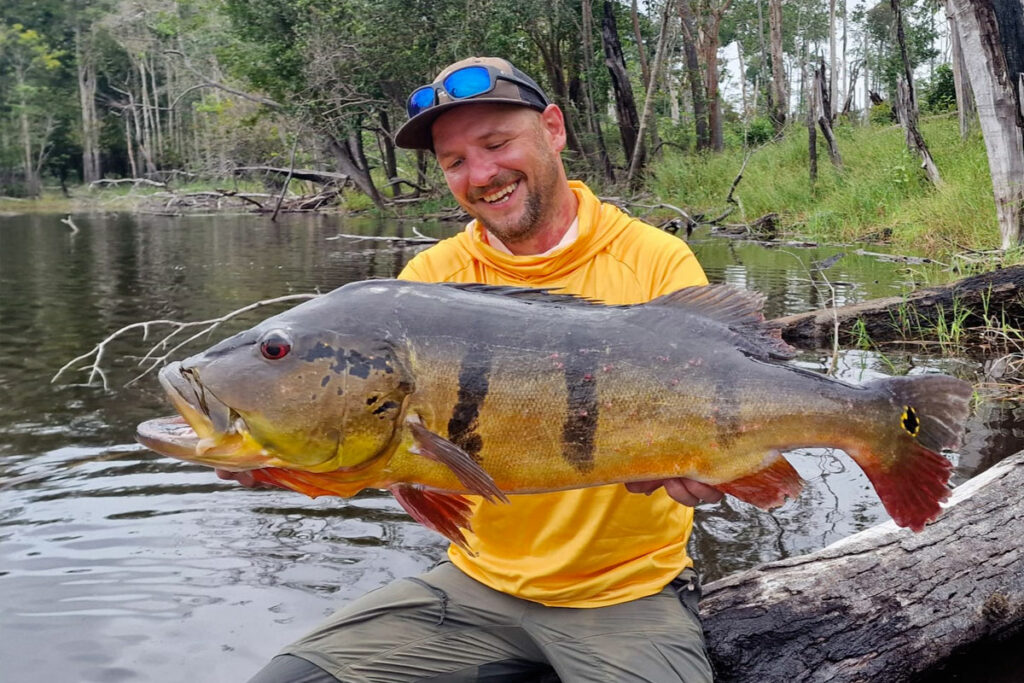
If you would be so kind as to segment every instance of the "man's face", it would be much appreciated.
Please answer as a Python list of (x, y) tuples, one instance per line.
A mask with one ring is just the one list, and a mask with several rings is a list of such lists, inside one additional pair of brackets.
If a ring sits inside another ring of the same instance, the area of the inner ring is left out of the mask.
[(565, 182), (559, 154), (564, 144), (560, 117), (521, 106), (481, 103), (463, 105), (446, 112), (435, 121), (432, 128), (435, 153), (453, 195), (463, 208), (506, 244), (514, 244), (533, 237), (550, 226), (556, 210), (555, 199), (559, 186)]

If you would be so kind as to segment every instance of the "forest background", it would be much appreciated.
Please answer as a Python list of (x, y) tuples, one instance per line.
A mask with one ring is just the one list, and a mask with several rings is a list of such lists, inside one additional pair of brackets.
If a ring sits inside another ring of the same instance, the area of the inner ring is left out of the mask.
[[(387, 0), (6, 0), (0, 8), (0, 194), (23, 207), (25, 199), (63, 194), (85, 201), (100, 193), (208, 189), (277, 193), (292, 169), (325, 172), (316, 191), (344, 210), (421, 214), (452, 205), (430, 155), (395, 149), (392, 135), (405, 119), (405, 97), (449, 63), (469, 55), (502, 55), (535, 77), (567, 114), (569, 138), (566, 161), (571, 174), (659, 219), (757, 230), (766, 214), (772, 229), (831, 239), (870, 239), (929, 254), (1017, 245), (1000, 238), (988, 159), (972, 103), (958, 92), (955, 34), (947, 21), (947, 1), (919, 0), (868, 2), (821, 0), (509, 1)], [(936, 182), (903, 126), (912, 116), (942, 181)], [(911, 81), (910, 115), (900, 115), (900, 81)]]

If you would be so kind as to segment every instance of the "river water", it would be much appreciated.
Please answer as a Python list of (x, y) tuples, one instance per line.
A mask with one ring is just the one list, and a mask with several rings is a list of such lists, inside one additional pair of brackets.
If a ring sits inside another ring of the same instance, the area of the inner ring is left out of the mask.
[[(46, 681), (241, 681), (254, 672), (278, 649), (352, 597), (430, 565), (444, 552), (440, 538), (411, 521), (389, 496), (367, 491), (352, 499), (310, 499), (288, 491), (247, 489), (216, 479), (211, 471), (156, 455), (134, 444), (137, 423), (171, 412), (152, 373), (124, 386), (141, 372), (138, 362), (159, 338), (159, 327), (110, 343), (102, 365), (108, 385), (84, 372), (71, 372), (50, 383), (59, 368), (122, 326), (151, 319), (199, 320), (218, 316), (256, 300), (336, 287), (349, 281), (394, 276), (423, 245), (341, 237), (339, 233), (373, 236), (450, 235), (459, 226), (346, 220), (337, 216), (285, 216), (276, 224), (252, 215), (175, 217), (93, 214), (74, 217), (81, 231), (73, 235), (57, 215), (0, 216), (0, 654), (0, 682), (15, 683)], [(733, 500), (699, 509), (691, 550), (707, 580), (768, 560), (808, 552), (887, 518), (866, 479), (844, 454), (815, 450), (790, 458), (809, 484), (800, 498), (769, 515)], [(763, 246), (699, 234), (689, 240), (711, 279), (765, 292), (768, 317), (818, 308), (830, 298), (846, 303), (903, 292), (925, 272), (848, 253), (826, 272), (828, 285), (808, 267), (846, 249)], [(953, 457), (957, 484), (1024, 446), (1024, 413), (1012, 402), (981, 402), (970, 420), (965, 446)], [(838, 356), (838, 376), (856, 382), (883, 375), (940, 370), (975, 379), (979, 365), (968, 358), (939, 358), (902, 352), (845, 351)], [(188, 347), (192, 352), (270, 313), (262, 311)], [(829, 352), (804, 352), (794, 362), (820, 371), (829, 367)]]

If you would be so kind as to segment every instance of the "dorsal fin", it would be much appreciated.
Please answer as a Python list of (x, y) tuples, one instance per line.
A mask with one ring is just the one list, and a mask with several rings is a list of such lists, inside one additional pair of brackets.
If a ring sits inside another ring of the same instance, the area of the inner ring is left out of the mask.
[(688, 287), (657, 298), (641, 306), (648, 307), (669, 307), (679, 309), (711, 319), (742, 335), (744, 343), (737, 344), (743, 351), (758, 357), (782, 359), (788, 359), (794, 357), (794, 349), (781, 338), (781, 331), (765, 322), (762, 310), (765, 297), (761, 293), (722, 284)]
[(765, 297), (761, 293), (721, 284), (687, 287), (651, 300), (647, 306), (668, 306), (685, 308), (693, 312), (718, 321), (729, 326), (756, 323), (764, 321), (762, 310)]
[(551, 288), (538, 288), (472, 283), (457, 283), (445, 282), (440, 285), (472, 292), (509, 297), (528, 302), (558, 305), (576, 305), (587, 306), (604, 305), (599, 302), (591, 299), (575, 295), (563, 293), (557, 293)]

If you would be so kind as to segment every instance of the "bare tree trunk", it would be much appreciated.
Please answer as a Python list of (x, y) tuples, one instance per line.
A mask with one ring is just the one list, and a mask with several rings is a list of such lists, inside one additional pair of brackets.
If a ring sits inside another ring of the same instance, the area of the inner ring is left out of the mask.
[(807, 65), (809, 57), (807, 53), (808, 45), (804, 44), (804, 57), (801, 61), (801, 86), (808, 94), (807, 102), (806, 125), (808, 133), (809, 179), (812, 193), (817, 179), (817, 136), (815, 124), (815, 112), (817, 108), (817, 89), (806, 87), (807, 78)]
[(782, 0), (769, 0), (769, 18), (771, 53), (772, 85), (772, 99), (774, 106), (771, 116), (774, 125), (777, 132), (781, 130), (785, 124), (788, 114), (789, 97), (786, 82), (783, 58), (782, 35)]
[(99, 139), (99, 126), (96, 105), (96, 67), (91, 45), (87, 45), (80, 29), (76, 28), (75, 33), (76, 57), (79, 97), (81, 111), (83, 156), (82, 165), (82, 181), (87, 184), (99, 179), (102, 175)]
[(897, 95), (895, 102), (902, 127), (903, 127), (907, 146), (910, 150), (918, 153), (922, 160), (921, 166), (929, 180), (937, 187), (941, 187), (943, 182), (925, 141), (918, 128), (918, 114), (912, 92), (912, 86), (908, 85), (904, 78), (900, 77), (897, 82)]
[(23, 157), (25, 189), (27, 195), (34, 198), (40, 194), (41, 186), (41, 179), (36, 175), (33, 157), (33, 150), (29, 120), (27, 110), (27, 105), (23, 97), (20, 101), (20, 109), (19, 118)]
[(943, 186), (942, 180), (926, 143), (917, 126), (918, 111), (912, 78), (913, 76), (903, 26), (901, 0), (890, 0), (896, 33), (904, 68), (904, 77), (897, 82), (897, 101), (901, 111), (900, 119), (904, 129), (908, 147), (919, 154), (922, 160), (922, 167), (931, 183), (937, 187)]
[(720, 28), (723, 15), (733, 0), (721, 0), (721, 4), (715, 7), (709, 7), (707, 16), (703, 18), (703, 38), (700, 51), (703, 57), (705, 68), (705, 91), (707, 95), (708, 111), (708, 118), (712, 147), (716, 151), (721, 151), (724, 147), (722, 112), (719, 90), (718, 49), (720, 45)]
[(703, 81), (701, 77), (697, 47), (697, 33), (693, 13), (688, 0), (678, 0), (678, 7), (680, 15), (687, 74), (690, 85), (695, 120), (696, 148), (699, 151), (710, 148), (710, 137), (707, 126), (707, 117), (706, 98)]
[(615, 102), (620, 134), (626, 159), (631, 159), (637, 145), (643, 144), (638, 136), (639, 120), (632, 88), (629, 78), (614, 16), (614, 3), (610, 0), (605, 0), (602, 24), (602, 39), (605, 55), (605, 62), (610, 74), (615, 95)]
[(741, 119), (745, 125), (747, 123), (749, 107), (748, 103), (746, 75), (746, 68), (744, 60), (742, 41), (736, 40), (737, 50), (737, 55), (739, 71), (739, 77), (741, 89)]
[(137, 67), (140, 83), (140, 94), (141, 100), (139, 106), (142, 126), (140, 137), (146, 150), (145, 156), (147, 161), (147, 174), (156, 172), (154, 140), (152, 129), (152, 111), (150, 105), (149, 90), (146, 57), (145, 52), (137, 57)]
[(817, 120), (823, 136), (826, 142), (830, 160), (837, 169), (842, 170), (843, 163), (831, 125), (828, 114), (830, 110), (825, 91), (824, 65), (822, 60), (821, 68), (815, 70), (812, 97), (812, 101), (821, 104), (817, 109)]
[[(387, 111), (384, 107), (378, 108), (378, 118), (382, 132), (377, 137), (381, 145), (381, 156), (386, 176), (389, 181), (393, 181), (398, 177), (396, 152), (391, 132), (390, 123)], [(395, 183), (390, 185), (392, 197), (397, 197), (400, 193), (399, 186)]]
[(650, 77), (647, 86), (643, 110), (638, 131), (638, 139), (642, 142), (636, 146), (630, 161), (627, 173), (627, 185), (632, 185), (635, 179), (639, 177), (643, 167), (642, 150), (644, 137), (652, 116), (653, 102), (657, 88), (657, 80), (666, 48), (666, 37), (668, 32), (670, 4), (666, 2), (663, 12), (654, 59), (654, 63), (649, 72)]
[(841, 17), (843, 30), (842, 32), (841, 55), (840, 60), (841, 68), (840, 91), (837, 91), (835, 95), (838, 104), (839, 92), (854, 92), (850, 85), (850, 76), (847, 47), (848, 20), (846, 0), (842, 0), (841, 10), (842, 9)]
[[(830, 53), (829, 70), (828, 93), (827, 101), (829, 105), (824, 114), (830, 121), (834, 120), (837, 112), (836, 107), (838, 103), (839, 96), (837, 86), (837, 74), (838, 70), (837, 47), (836, 4), (836, 0), (829, 0), (829, 35)], [(822, 100), (824, 104), (827, 100)]]
[(161, 126), (160, 101), (158, 92), (156, 72), (156, 57), (153, 55), (151, 64), (149, 68), (149, 74), (151, 79), (152, 107), (152, 116), (155, 135), (154, 155), (157, 159), (161, 158), (164, 150), (163, 137)]
[(863, 121), (866, 125), (870, 123), (870, 116), (872, 105), (872, 101), (870, 95), (870, 79), (871, 71), (869, 65), (869, 56), (868, 51), (869, 47), (868, 34), (867, 30), (863, 32), (864, 68), (864, 114)]
[(965, 62), (952, 0), (946, 0), (945, 4), (949, 28), (951, 55), (951, 63), (954, 81), (961, 138), (966, 140), (969, 135), (972, 121), (976, 112), (974, 104), (974, 96), (968, 80)]
[(582, 24), (583, 64), (585, 76), (583, 88), (587, 125), (591, 135), (595, 138), (595, 142), (600, 165), (606, 180), (611, 181), (615, 179), (614, 170), (604, 140), (594, 102), (593, 91), (593, 66), (592, 62), (593, 46), (593, 12), (590, 0), (582, 0)]
[(637, 0), (632, 0), (631, 9), (631, 16), (634, 35), (638, 50), (638, 56), (642, 78), (644, 83), (650, 83), (651, 77), (646, 55), (645, 44), (640, 27), (638, 7)]
[[(1024, 233), (1024, 131), (1021, 126), (1021, 108), (1020, 75), (1009, 67), (1004, 38), (1001, 34), (1001, 26), (993, 3), (985, 0), (950, 0), (965, 60), (979, 115), (979, 121), (986, 145), (1003, 248), (1007, 249), (1019, 244)], [(1011, 36), (1014, 32), (1008, 25), (1006, 33)], [(1019, 6), (1020, 0), (1009, 0), (1006, 5), (1016, 2)]]
[(859, 70), (862, 62), (854, 62), (852, 67), (849, 72), (848, 91), (843, 106), (840, 111), (842, 115), (848, 115), (852, 109), (855, 92), (856, 84), (859, 74)]
[(121, 113), (124, 123), (124, 129), (126, 148), (131, 176), (134, 178), (139, 178), (138, 168), (135, 159), (131, 120), (132, 120), (132, 113), (128, 108), (124, 108)]
[(378, 208), (383, 207), (383, 201), (364, 166), (365, 160), (359, 160), (360, 152), (354, 148), (350, 141), (340, 141), (331, 136), (330, 146), (333, 153), (338, 171), (350, 177), (359, 189), (371, 199)]

